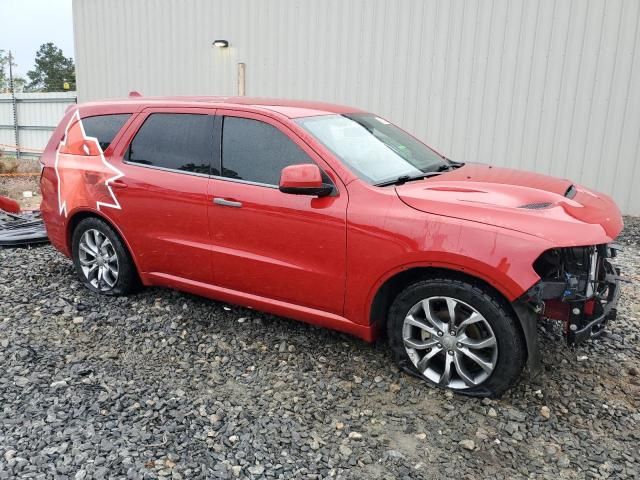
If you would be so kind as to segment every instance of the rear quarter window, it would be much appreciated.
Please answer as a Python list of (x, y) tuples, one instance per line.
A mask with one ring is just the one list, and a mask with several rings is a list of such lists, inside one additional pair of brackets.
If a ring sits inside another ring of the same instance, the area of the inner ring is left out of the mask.
[(86, 136), (96, 138), (103, 152), (107, 149), (132, 114), (109, 114), (82, 118), (82, 123)]

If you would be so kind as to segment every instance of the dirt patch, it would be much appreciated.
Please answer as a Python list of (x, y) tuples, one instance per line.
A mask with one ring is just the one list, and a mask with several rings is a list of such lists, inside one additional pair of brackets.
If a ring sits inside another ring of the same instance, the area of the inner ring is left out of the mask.
[(0, 174), (11, 173), (16, 173), (18, 169), (18, 163), (16, 159), (12, 158), (0, 158)]
[(0, 174), (5, 173), (38, 173), (40, 170), (40, 164), (38, 158), (25, 158), (21, 157), (19, 160), (12, 156), (0, 155)]
[(8, 197), (18, 201), (23, 210), (30, 210), (39, 208), (41, 201), (41, 195), (39, 185), (39, 175), (4, 176), (0, 175), (0, 195)]

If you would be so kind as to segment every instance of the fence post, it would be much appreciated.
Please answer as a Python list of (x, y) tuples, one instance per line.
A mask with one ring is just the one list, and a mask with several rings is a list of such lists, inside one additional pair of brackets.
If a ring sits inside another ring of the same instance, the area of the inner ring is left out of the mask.
[(16, 159), (19, 160), (20, 158), (20, 149), (19, 134), (18, 121), (17, 104), (15, 92), (15, 88), (12, 69), (12, 54), (10, 49), (9, 52), (9, 75), (10, 85), (9, 83), (12, 98), (13, 116), (14, 137), (15, 141), (16, 151)]
[(245, 63), (238, 63), (237, 67), (238, 69), (237, 73), (238, 93), (239, 96), (244, 96), (245, 94), (245, 67), (246, 67)]

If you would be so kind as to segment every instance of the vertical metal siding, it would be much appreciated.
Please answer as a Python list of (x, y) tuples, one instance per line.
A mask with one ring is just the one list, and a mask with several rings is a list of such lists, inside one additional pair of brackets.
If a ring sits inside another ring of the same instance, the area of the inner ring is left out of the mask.
[[(314, 1), (296, 0), (73, 0), (79, 100), (121, 96), (134, 89), (146, 94), (236, 94), (236, 63), (246, 62), (248, 95), (312, 99), (348, 104), (380, 113), (456, 160), (485, 162), (567, 177), (613, 196), (626, 213), (640, 215), (640, 170), (637, 166), (640, 144), (640, 5), (637, 0), (337, 0)], [(210, 46), (217, 37), (230, 40), (230, 48), (222, 50)]]
[[(44, 149), (53, 131), (63, 116), (66, 109), (76, 101), (76, 92), (55, 92), (51, 93), (16, 93), (18, 122), (20, 141), (20, 146), (25, 156), (30, 156)], [(10, 94), (0, 94), (0, 148), (8, 152), (15, 152), (15, 141), (13, 125), (13, 110)]]

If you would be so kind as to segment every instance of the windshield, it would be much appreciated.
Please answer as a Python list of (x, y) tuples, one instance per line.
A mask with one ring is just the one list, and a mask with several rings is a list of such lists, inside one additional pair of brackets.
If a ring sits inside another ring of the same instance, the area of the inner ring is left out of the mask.
[(449, 163), (440, 155), (398, 127), (381, 118), (369, 113), (331, 115), (301, 118), (297, 120), (300, 125), (328, 148), (356, 174), (364, 180), (372, 184), (381, 184), (403, 176), (413, 177), (447, 167)]

